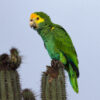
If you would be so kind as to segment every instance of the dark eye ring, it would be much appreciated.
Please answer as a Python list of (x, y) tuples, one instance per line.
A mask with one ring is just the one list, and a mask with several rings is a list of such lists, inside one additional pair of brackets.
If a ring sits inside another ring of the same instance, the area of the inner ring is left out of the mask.
[(39, 20), (39, 17), (38, 17), (35, 19)]
[(30, 19), (31, 22), (34, 20)]

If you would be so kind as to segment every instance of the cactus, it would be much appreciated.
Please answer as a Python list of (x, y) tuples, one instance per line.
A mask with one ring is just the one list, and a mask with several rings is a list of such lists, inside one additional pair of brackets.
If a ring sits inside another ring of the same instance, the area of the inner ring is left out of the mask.
[(52, 61), (52, 67), (48, 67), (48, 68), (46, 73), (43, 73), (42, 77), (41, 90), (41, 96), (42, 100), (66, 100), (66, 92), (65, 88), (66, 90), (65, 85), (65, 78), (63, 65), (57, 61)]
[[(19, 100), (23, 99), (21, 97), (21, 90), (19, 80), (19, 76), (17, 72), (18, 71), (16, 71), (21, 62), (21, 59), (20, 59), (20, 63), (17, 61), (19, 61), (18, 59), (21, 58), (19, 55), (15, 56), (17, 57), (13, 56), (18, 60), (16, 60), (16, 62), (13, 61), (9, 55), (5, 54), (4, 54), (0, 56), (0, 100)], [(15, 50), (17, 51), (16, 48)]]
[[(21, 89), (19, 79), (19, 75), (17, 71), (17, 70), (21, 63), (21, 56), (19, 56), (19, 53), (17, 49), (13, 48), (10, 51), (10, 55), (6, 54), (4, 54), (0, 55), (0, 100), (36, 100), (34, 95), (32, 91), (29, 89), (24, 89), (21, 94)], [(48, 66), (47, 67), (47, 71), (43, 73), (42, 77), (41, 86), (41, 100), (66, 100), (67, 98), (66, 99), (66, 94), (65, 81), (64, 68), (63, 63), (62, 65), (59, 61), (53, 60), (52, 59), (51, 66), (52, 67)]]
[(23, 99), (24, 100), (36, 100), (34, 95), (30, 89), (24, 89), (22, 93)]

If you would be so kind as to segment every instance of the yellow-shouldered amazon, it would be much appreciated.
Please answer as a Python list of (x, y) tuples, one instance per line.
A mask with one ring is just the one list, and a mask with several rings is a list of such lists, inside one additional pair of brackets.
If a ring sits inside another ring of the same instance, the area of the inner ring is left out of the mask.
[(57, 24), (54, 24), (51, 20), (49, 16), (43, 12), (35, 12), (31, 14), (30, 19), (30, 26), (35, 29), (42, 38), (44, 42), (45, 46), (45, 47), (47, 50), (51, 58), (59, 61), (63, 63), (65, 67), (65, 69), (68, 73), (70, 81), (71, 84), (75, 92), (78, 93), (79, 89), (78, 91), (78, 86), (77, 79), (79, 76), (79, 72), (78, 63), (77, 54), (73, 45), (72, 41), (70, 37), (64, 28)]

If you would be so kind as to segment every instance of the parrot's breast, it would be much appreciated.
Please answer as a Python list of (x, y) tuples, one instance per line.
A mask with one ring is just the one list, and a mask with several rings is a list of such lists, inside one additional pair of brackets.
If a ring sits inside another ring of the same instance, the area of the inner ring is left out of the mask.
[(59, 60), (60, 56), (59, 51), (58, 53), (59, 49), (58, 51), (57, 47), (54, 37), (54, 33), (52, 32), (54, 28), (53, 27), (51, 31), (51, 27), (48, 27), (44, 29), (40, 32), (39, 33), (42, 38), (44, 42), (45, 48), (47, 49), (49, 56), (53, 59)]
[(50, 57), (53, 59), (59, 60), (59, 54), (55, 44), (54, 41), (49, 39), (49, 40), (45, 42), (45, 46), (48, 52)]

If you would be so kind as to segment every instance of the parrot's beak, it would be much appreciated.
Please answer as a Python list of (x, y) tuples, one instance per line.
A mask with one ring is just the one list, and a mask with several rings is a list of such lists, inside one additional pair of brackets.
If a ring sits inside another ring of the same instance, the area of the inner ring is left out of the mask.
[(30, 19), (30, 27), (33, 28), (37, 28), (37, 25), (33, 19)]

